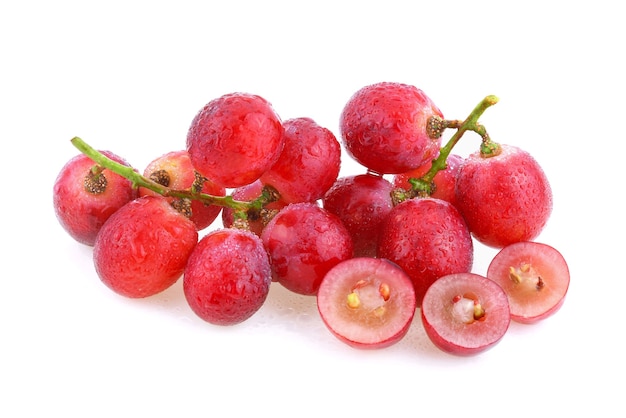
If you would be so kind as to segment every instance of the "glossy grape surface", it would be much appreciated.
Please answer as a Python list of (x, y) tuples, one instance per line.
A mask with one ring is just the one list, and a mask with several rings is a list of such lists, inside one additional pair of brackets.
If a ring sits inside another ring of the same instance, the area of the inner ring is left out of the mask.
[(296, 203), (283, 208), (267, 225), (261, 235), (265, 247), (269, 254), (272, 268), (273, 279), (294, 292), (306, 295), (315, 295), (325, 274), (336, 264), (353, 256), (353, 243), (349, 233), (338, 217), (314, 203)]
[(497, 248), (501, 248), (516, 242), (534, 240), (544, 228), (551, 214), (553, 201), (552, 192), (548, 179), (537, 161), (527, 152), (517, 147), (501, 144), (502, 152), (496, 156), (484, 158), (477, 152), (470, 155), (460, 169), (457, 177), (456, 194), (457, 207), (465, 219), (474, 237), (485, 245)]
[(431, 139), (427, 132), (427, 121), (433, 115), (443, 117), (441, 112), (425, 93), (413, 86), (400, 83), (382, 82), (363, 87), (355, 93), (346, 104), (340, 116), (340, 132), (347, 151), (355, 160), (372, 171), (382, 174), (402, 173), (418, 167), (436, 157), (441, 143), (441, 138)]
[(203, 320), (218, 325), (234, 325), (247, 319), (259, 310), (268, 295), (271, 280), (270, 267), (267, 254), (259, 237), (247, 231), (229, 228), (212, 231), (202, 238), (190, 256), (183, 279), (184, 294), (191, 309)]
[[(120, 208), (137, 196), (137, 192), (129, 180), (107, 169), (100, 174), (103, 180), (95, 186), (86, 185), (85, 180), (95, 165), (94, 161), (81, 153), (68, 161), (59, 172), (53, 187), (53, 205), (57, 219), (66, 232), (77, 241), (88, 246), (94, 246), (96, 237), (106, 220)], [(117, 162), (125, 165), (129, 165), (124, 159), (109, 151), (102, 151), (105, 155)]]
[(454, 206), (443, 200), (428, 198), (418, 198), (404, 201), (395, 207), (390, 213), (381, 233), (378, 249), (378, 256), (393, 261), (406, 271), (414, 283), (418, 306), (421, 302), (428, 287), (438, 278), (448, 274), (466, 272), (470, 272), (473, 264), (473, 243), (470, 233), (464, 220)]
[(154, 295), (166, 289), (176, 282), (183, 273), (188, 257), (198, 241), (198, 234), (195, 224), (177, 211), (163, 198), (145, 195), (130, 202), (115, 212), (103, 226), (95, 241), (93, 253), (95, 269), (102, 282), (118, 294), (133, 298), (141, 298)]
[(377, 253), (378, 240), (384, 223), (393, 206), (391, 196), (392, 186), (390, 182), (381, 176), (370, 174), (363, 174), (339, 178), (326, 194), (322, 200), (323, 207), (338, 216), (349, 231), (354, 243), (354, 255), (375, 257)]
[(283, 125), (285, 130), (284, 137), (284, 147), (276, 163), (261, 176), (260, 180), (265, 184), (269, 184), (279, 191), (282, 200), (288, 203), (307, 202), (312, 202), (320, 199), (333, 184), (339, 174), (341, 161), (341, 151), (339, 142), (330, 130), (319, 125), (313, 120), (309, 118), (297, 118), (285, 121)]
[(216, 183), (228, 188), (240, 187), (254, 182), (276, 162), (283, 148), (284, 141), (283, 136), (284, 129), (281, 120), (268, 101), (259, 96), (245, 93), (231, 93), (212, 100), (199, 111), (192, 121), (187, 137), (187, 146), (193, 166), (204, 176)]

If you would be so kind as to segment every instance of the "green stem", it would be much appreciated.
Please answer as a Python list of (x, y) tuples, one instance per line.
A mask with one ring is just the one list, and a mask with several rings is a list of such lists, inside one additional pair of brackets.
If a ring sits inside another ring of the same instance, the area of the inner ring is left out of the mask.
[(477, 133), (482, 137), (481, 152), (484, 156), (497, 155), (500, 151), (499, 145), (491, 140), (483, 125), (478, 124), (478, 120), (487, 109), (497, 103), (499, 99), (495, 96), (491, 95), (486, 97), (478, 104), (464, 121), (443, 121), (443, 125), (447, 128), (456, 128), (457, 130), (447, 143), (441, 148), (438, 157), (432, 161), (432, 165), (428, 172), (418, 179), (411, 179), (410, 181), (417, 195), (430, 195), (432, 192), (432, 183), (436, 174), (447, 167), (446, 161), (453, 148), (459, 141), (466, 131), (473, 131)]
[(131, 181), (134, 187), (143, 187), (166, 197), (172, 197), (184, 199), (198, 200), (209, 205), (216, 205), (230, 208), (237, 212), (246, 212), (250, 210), (259, 210), (266, 204), (276, 200), (278, 196), (275, 190), (266, 187), (260, 197), (250, 202), (236, 200), (229, 196), (216, 196), (193, 191), (193, 188), (186, 190), (171, 189), (156, 182), (140, 174), (131, 167), (117, 162), (109, 158), (89, 145), (79, 137), (74, 137), (70, 141), (76, 148), (95, 162), (100, 167), (105, 168), (122, 176)]

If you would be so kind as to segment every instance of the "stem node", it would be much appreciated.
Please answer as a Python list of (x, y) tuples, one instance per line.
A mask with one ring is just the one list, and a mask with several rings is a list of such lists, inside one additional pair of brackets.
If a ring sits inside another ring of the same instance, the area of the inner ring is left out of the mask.
[(445, 129), (450, 128), (458, 129), (455, 133), (445, 145), (440, 150), (438, 157), (432, 161), (431, 169), (419, 179), (410, 179), (414, 194), (417, 196), (429, 195), (434, 192), (433, 181), (436, 174), (447, 167), (446, 161), (453, 148), (459, 141), (466, 131), (473, 131), (477, 133), (481, 136), (482, 140), (480, 152), (492, 156), (497, 155), (500, 151), (500, 146), (491, 140), (483, 125), (478, 124), (478, 120), (487, 109), (497, 103), (499, 99), (493, 95), (489, 95), (484, 98), (472, 111), (468, 117), (463, 121), (455, 120), (445, 120), (437, 116), (433, 116), (428, 120), (427, 127), (428, 135), (432, 138), (439, 138)]

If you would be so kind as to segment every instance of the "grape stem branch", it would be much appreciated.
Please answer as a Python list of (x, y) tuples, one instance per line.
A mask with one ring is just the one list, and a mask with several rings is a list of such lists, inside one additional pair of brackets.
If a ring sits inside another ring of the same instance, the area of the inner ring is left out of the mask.
[(73, 137), (71, 142), (79, 151), (94, 161), (97, 166), (91, 170), (98, 170), (107, 169), (118, 174), (131, 181), (136, 188), (141, 187), (148, 189), (165, 197), (172, 197), (182, 199), (198, 200), (208, 205), (216, 205), (233, 209), (236, 214), (245, 217), (247, 212), (252, 211), (259, 211), (267, 204), (276, 200), (279, 198), (277, 191), (268, 186), (264, 187), (262, 194), (256, 199), (249, 202), (236, 200), (229, 196), (216, 196), (195, 191), (193, 188), (182, 190), (169, 188), (142, 175), (131, 167), (117, 162), (109, 158), (102, 153), (92, 147), (79, 137)]
[(436, 138), (447, 128), (457, 129), (455, 133), (441, 149), (437, 158), (433, 160), (430, 169), (420, 178), (413, 178), (409, 179), (413, 189), (409, 192), (410, 195), (396, 198), (396, 200), (405, 200), (406, 198), (418, 196), (430, 196), (434, 190), (433, 181), (436, 174), (447, 167), (447, 159), (456, 144), (467, 131), (473, 131), (480, 135), (482, 139), (480, 150), (482, 156), (486, 157), (498, 155), (500, 152), (500, 146), (491, 140), (484, 126), (479, 124), (478, 120), (487, 109), (498, 102), (498, 97), (491, 95), (484, 98), (473, 110), (470, 114), (464, 121), (456, 120), (445, 120), (434, 115), (429, 122), (429, 135)]

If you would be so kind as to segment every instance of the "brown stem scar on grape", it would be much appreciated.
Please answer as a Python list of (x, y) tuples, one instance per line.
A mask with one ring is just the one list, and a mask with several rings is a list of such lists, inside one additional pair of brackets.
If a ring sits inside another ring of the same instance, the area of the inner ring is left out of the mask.
[(191, 189), (193, 193), (199, 193), (203, 190), (204, 183), (209, 180), (207, 178), (196, 171), (194, 171), (194, 181), (192, 184)]
[(190, 199), (182, 198), (180, 199), (176, 199), (172, 201), (171, 206), (184, 216), (188, 218), (191, 218), (192, 214), (191, 201)]
[(392, 204), (393, 206), (397, 206), (400, 203), (408, 199), (415, 197), (416, 195), (412, 190), (408, 190), (401, 188), (394, 188), (390, 193)]
[(433, 115), (428, 119), (426, 128), (427, 134), (431, 139), (436, 139), (440, 138), (446, 128), (445, 120), (437, 115)]
[(91, 194), (101, 194), (105, 192), (108, 182), (105, 175), (103, 173), (103, 168), (97, 165), (96, 164), (89, 172), (85, 177), (83, 184), (86, 191)]
[(248, 219), (243, 218), (239, 217), (236, 217), (233, 222), (231, 226), (232, 228), (249, 231), (250, 229), (250, 225)]
[(262, 195), (266, 197), (268, 203), (277, 202), (280, 198), (280, 194), (277, 189), (269, 185), (265, 185), (263, 188)]
[(275, 215), (278, 214), (279, 210), (277, 209), (270, 209), (264, 208), (260, 210), (259, 215), (261, 221), (264, 226), (268, 224)]
[(166, 170), (162, 169), (161, 170), (157, 170), (153, 172), (149, 175), (149, 179), (153, 181), (166, 187), (169, 187), (171, 179), (169, 174)]

